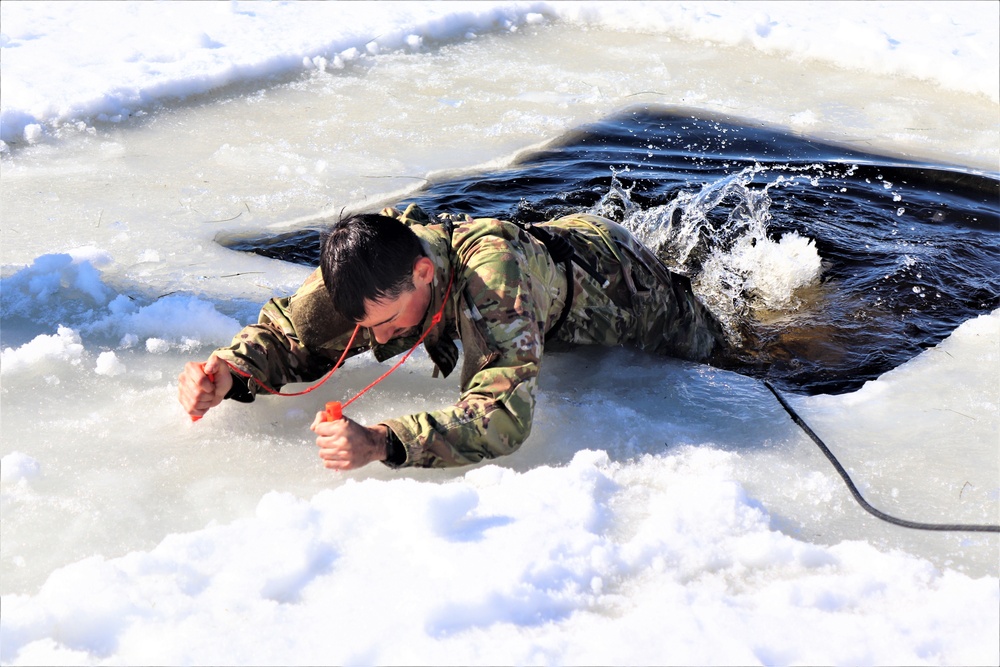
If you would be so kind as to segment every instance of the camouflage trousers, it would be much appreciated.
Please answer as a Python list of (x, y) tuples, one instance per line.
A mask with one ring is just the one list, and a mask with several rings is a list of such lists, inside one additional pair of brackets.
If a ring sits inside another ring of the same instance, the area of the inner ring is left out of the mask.
[(548, 230), (563, 236), (573, 245), (577, 255), (592, 264), (609, 283), (605, 287), (578, 266), (573, 266), (574, 290), (573, 308), (554, 338), (559, 341), (578, 344), (616, 345), (631, 343), (645, 351), (701, 362), (726, 343), (721, 325), (708, 309), (695, 297), (688, 278), (669, 271), (663, 263), (625, 229), (606, 219), (584, 214), (578, 214), (543, 224)]

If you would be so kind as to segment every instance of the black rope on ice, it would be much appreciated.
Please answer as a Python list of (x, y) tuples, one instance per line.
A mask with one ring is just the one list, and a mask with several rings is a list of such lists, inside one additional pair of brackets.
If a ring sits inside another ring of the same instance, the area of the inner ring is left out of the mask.
[(867, 502), (860, 493), (843, 467), (825, 444), (796, 412), (772, 384), (764, 379), (763, 384), (771, 391), (794, 422), (813, 440), (843, 479), (854, 498), (863, 509), (880, 519), (889, 523), (908, 528), (932, 531), (959, 531), (992, 532), (1000, 533), (1000, 525), (956, 524), (936, 524), (916, 522), (897, 518), (880, 511)]

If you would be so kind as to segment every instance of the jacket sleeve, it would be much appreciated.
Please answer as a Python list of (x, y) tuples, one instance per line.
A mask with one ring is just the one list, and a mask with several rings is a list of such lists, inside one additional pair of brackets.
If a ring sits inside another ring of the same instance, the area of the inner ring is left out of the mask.
[[(354, 330), (354, 324), (336, 315), (324, 286), (320, 272), (316, 269), (293, 296), (271, 299), (262, 309), (257, 323), (246, 327), (235, 336), (230, 346), (216, 350), (215, 355), (251, 377), (254, 381), (234, 376), (234, 390), (226, 397), (245, 402), (252, 401), (260, 389), (260, 382), (275, 391), (289, 383), (314, 381), (330, 370), (343, 352)], [(358, 332), (349, 356), (369, 349), (368, 333), (363, 330)]]
[[(545, 322), (533, 300), (524, 255), (499, 238), (492, 246), (473, 255), (464, 272), (466, 283), (459, 299), (463, 351), (466, 356), (480, 354), (485, 344), (490, 353), (481, 355), (484, 364), (463, 383), (460, 400), (452, 406), (440, 410), (384, 421), (405, 449), (405, 461), (395, 463), (404, 466), (437, 467), (461, 466), (509, 454), (517, 449), (530, 433), (537, 381), (543, 346), (539, 322)], [(487, 340), (471, 340), (476, 331)]]

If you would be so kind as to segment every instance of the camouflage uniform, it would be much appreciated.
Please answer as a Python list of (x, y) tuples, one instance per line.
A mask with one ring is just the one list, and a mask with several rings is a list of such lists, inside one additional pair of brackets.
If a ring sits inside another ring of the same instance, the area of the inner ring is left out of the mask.
[[(441, 307), (453, 271), (455, 279), (442, 320), (424, 341), (427, 352), (446, 376), (459, 360), (455, 339), (462, 342), (461, 397), (453, 406), (384, 421), (406, 452), (397, 465), (432, 467), (461, 466), (515, 451), (530, 433), (537, 383), (546, 334), (560, 318), (567, 297), (566, 264), (555, 264), (545, 246), (519, 226), (505, 221), (444, 214), (434, 221), (412, 204), (405, 212), (387, 208), (382, 214), (401, 220), (415, 231), (436, 268), (431, 300), (421, 333)], [(609, 282), (606, 287), (573, 264), (573, 307), (553, 338), (570, 343), (613, 345), (632, 343), (645, 350), (692, 360), (703, 360), (723, 338), (717, 322), (695, 298), (686, 278), (672, 273), (625, 229), (599, 216), (576, 214), (540, 225), (567, 239), (580, 257), (590, 261)], [(246, 327), (218, 355), (274, 389), (293, 382), (315, 381), (330, 369), (343, 352), (355, 325), (334, 312), (318, 268), (292, 297), (271, 299), (262, 309), (258, 324)], [(409, 350), (418, 336), (377, 343), (367, 330), (361, 330), (349, 355), (371, 350), (379, 362)], [(229, 398), (251, 401), (258, 386), (237, 382)]]

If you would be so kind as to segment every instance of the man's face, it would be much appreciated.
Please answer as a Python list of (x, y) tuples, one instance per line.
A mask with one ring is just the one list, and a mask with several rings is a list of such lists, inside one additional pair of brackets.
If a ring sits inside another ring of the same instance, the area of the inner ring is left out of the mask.
[(396, 299), (380, 301), (365, 301), (366, 317), (358, 323), (362, 327), (371, 329), (378, 343), (383, 344), (394, 338), (403, 337), (423, 321), (430, 300), (429, 287), (424, 285), (423, 289), (413, 288), (404, 292)]
[(423, 321), (430, 303), (431, 295), (431, 284), (434, 273), (433, 264), (426, 258), (419, 258), (414, 267), (412, 287), (395, 298), (376, 301), (365, 300), (366, 316), (357, 323), (362, 327), (371, 329), (377, 342), (382, 345), (392, 339), (402, 337), (416, 332), (412, 331)]

